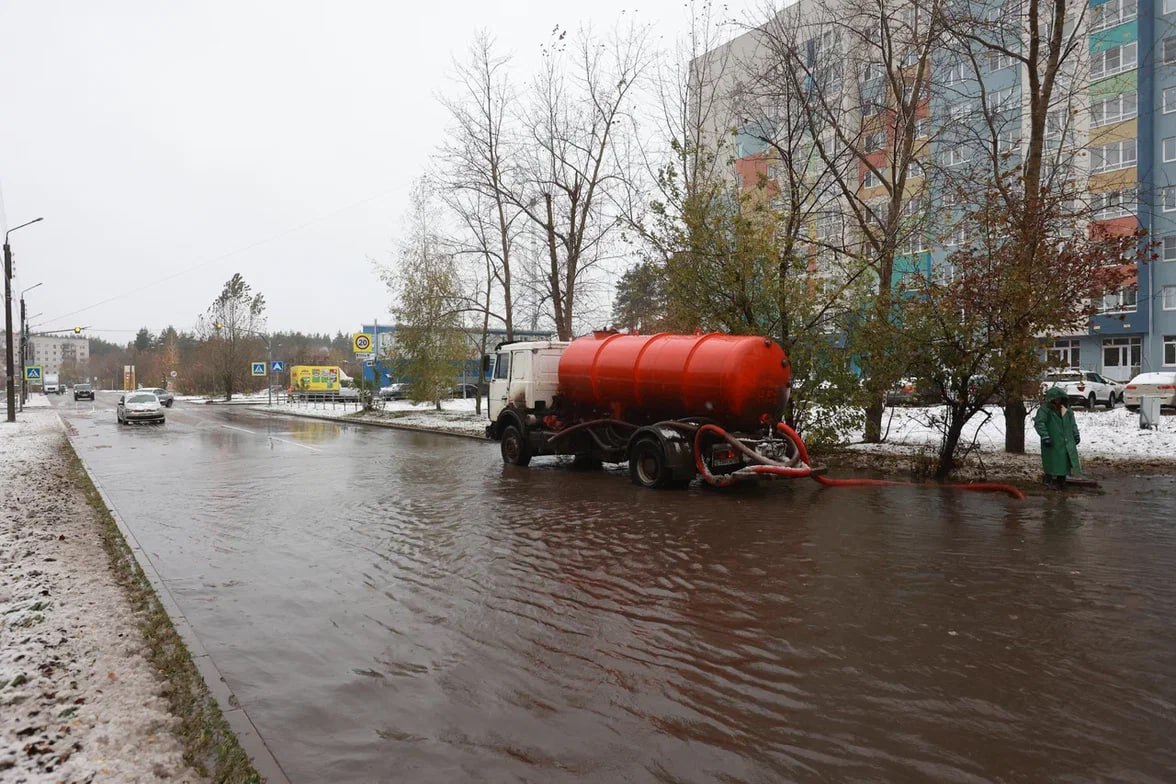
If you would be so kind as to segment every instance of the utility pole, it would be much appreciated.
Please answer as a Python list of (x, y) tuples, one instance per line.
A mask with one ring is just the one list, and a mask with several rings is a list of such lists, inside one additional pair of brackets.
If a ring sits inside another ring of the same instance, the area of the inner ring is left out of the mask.
[(11, 280), (13, 276), (11, 251), (8, 236), (11, 232), (42, 220), (44, 218), (39, 217), (31, 221), (13, 228), (6, 232), (3, 246), (5, 299), (6, 355), (6, 384), (7, 422), (11, 423), (15, 422), (16, 416), (14, 350), (12, 312)]

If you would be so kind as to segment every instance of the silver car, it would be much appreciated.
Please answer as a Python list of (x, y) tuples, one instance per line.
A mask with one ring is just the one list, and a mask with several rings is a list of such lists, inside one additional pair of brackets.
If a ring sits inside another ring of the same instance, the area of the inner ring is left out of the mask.
[(139, 388), (141, 389), (136, 391), (150, 392), (156, 395), (161, 405), (170, 408), (174, 402), (174, 394), (166, 389), (160, 388)]
[(124, 424), (143, 422), (163, 424), (165, 420), (165, 410), (154, 393), (146, 390), (138, 390), (127, 393), (120, 397), (116, 409), (116, 417), (118, 422)]
[(1123, 399), (1128, 409), (1133, 410), (1139, 408), (1142, 397), (1159, 397), (1163, 407), (1176, 407), (1176, 372), (1148, 372), (1137, 375), (1129, 381), (1124, 390)]

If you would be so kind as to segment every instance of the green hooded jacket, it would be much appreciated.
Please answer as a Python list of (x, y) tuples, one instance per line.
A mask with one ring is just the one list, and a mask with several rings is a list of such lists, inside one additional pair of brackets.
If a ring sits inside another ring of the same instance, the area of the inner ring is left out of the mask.
[[(1039, 406), (1034, 421), (1034, 429), (1043, 441), (1041, 451), (1043, 471), (1048, 476), (1063, 476), (1082, 473), (1077, 450), (1080, 438), (1072, 408), (1068, 404), (1064, 415), (1059, 414), (1050, 403), (1058, 398), (1067, 402), (1067, 394), (1063, 388), (1052, 387), (1046, 392), (1044, 402)], [(1048, 446), (1044, 443), (1047, 438), (1052, 443)]]

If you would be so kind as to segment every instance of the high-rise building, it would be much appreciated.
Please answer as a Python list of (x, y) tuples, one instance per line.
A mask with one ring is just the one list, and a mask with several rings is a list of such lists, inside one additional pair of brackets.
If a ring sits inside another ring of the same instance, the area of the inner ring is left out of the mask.
[[(803, 169), (802, 205), (818, 274), (836, 234), (847, 249), (864, 241), (845, 225), (852, 212), (877, 208), (880, 223), (896, 189), (906, 227), (896, 238), (895, 276), (912, 271), (951, 274), (951, 252), (969, 240), (959, 215), (970, 185), (991, 179), (994, 164), (1009, 169), (1022, 163), (1029, 134), (1031, 88), (1028, 69), (1019, 57), (1025, 38), (1025, 4), (1017, 0), (978, 0), (935, 7), (972, 16), (968, 24), (942, 27), (923, 2), (891, 2), (884, 8), (854, 0), (800, 0), (771, 20), (696, 59), (691, 68), (695, 118), (719, 160), (732, 159), (730, 175), (745, 185), (779, 181), (781, 166)], [(1045, 124), (1045, 178), (1053, 192), (1073, 199), (1076, 230), (1130, 233), (1141, 227), (1154, 247), (1155, 260), (1132, 258), (1123, 287), (1105, 294), (1085, 328), (1073, 334), (1041, 336), (1043, 349), (1059, 364), (1091, 369), (1123, 381), (1144, 370), (1176, 370), (1176, 0), (1106, 0), (1068, 5), (1063, 41), (1070, 46), (1060, 68)], [(804, 145), (782, 137), (796, 117), (808, 125)], [(894, 126), (910, 119), (913, 145), (904, 151)]]

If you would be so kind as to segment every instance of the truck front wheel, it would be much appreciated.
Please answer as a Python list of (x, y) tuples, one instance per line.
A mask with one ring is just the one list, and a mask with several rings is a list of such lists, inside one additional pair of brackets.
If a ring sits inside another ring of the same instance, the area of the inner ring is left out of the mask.
[(508, 425), (502, 431), (500, 447), (504, 463), (524, 467), (528, 465), (532, 456), (530, 448), (518, 427), (514, 425)]
[(629, 474), (633, 483), (646, 488), (663, 488), (671, 485), (671, 473), (666, 458), (664, 450), (659, 442), (650, 438), (636, 442), (631, 449), (629, 459)]

